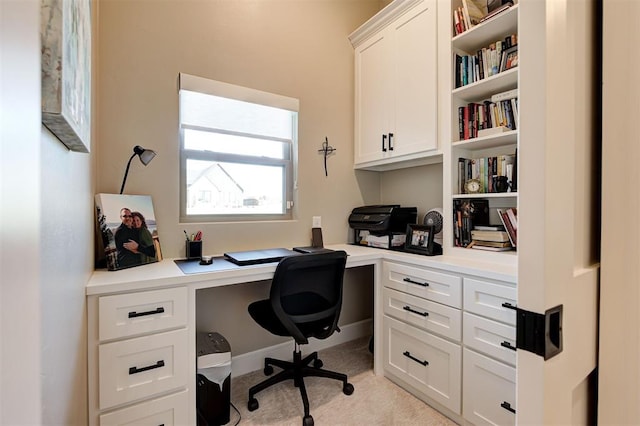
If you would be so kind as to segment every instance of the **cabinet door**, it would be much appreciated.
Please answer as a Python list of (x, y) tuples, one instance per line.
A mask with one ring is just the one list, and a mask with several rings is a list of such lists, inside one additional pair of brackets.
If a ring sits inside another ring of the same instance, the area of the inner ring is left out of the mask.
[(392, 318), (385, 316), (383, 320), (384, 369), (390, 378), (396, 378), (407, 383), (453, 412), (459, 415), (461, 399), (461, 350), (460, 346)]
[(390, 150), (393, 156), (417, 153), (417, 152), (437, 149), (437, 45), (436, 4), (434, 0), (424, 2), (401, 17), (392, 24), (391, 47), (393, 54), (390, 70), (393, 88), (392, 96), (393, 100), (389, 110), (392, 129), (387, 131), (393, 133)]
[(354, 158), (356, 164), (382, 159), (388, 147), (388, 140), (383, 140), (383, 135), (387, 139), (388, 127), (387, 116), (390, 81), (388, 77), (389, 62), (388, 45), (388, 39), (383, 31), (372, 37), (356, 49), (355, 53), (356, 85), (355, 149)]
[(464, 355), (463, 417), (475, 425), (502, 425), (507, 426), (516, 424), (515, 387), (516, 372), (515, 368), (496, 361), (465, 348)]

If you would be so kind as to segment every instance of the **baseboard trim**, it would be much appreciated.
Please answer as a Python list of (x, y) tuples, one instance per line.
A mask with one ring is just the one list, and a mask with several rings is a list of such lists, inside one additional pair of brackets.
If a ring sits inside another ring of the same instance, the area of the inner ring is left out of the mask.
[[(281, 359), (291, 359), (293, 347), (293, 341), (284, 343), (264, 348), (251, 352), (232, 357), (232, 375), (237, 377), (255, 371), (260, 370), (264, 368), (264, 357), (271, 357)], [(324, 340), (315, 339), (311, 339), (309, 344), (304, 346), (303, 353), (308, 353), (324, 349), (366, 336), (372, 335), (373, 331), (373, 324), (372, 319), (368, 319), (340, 327), (341, 331)]]

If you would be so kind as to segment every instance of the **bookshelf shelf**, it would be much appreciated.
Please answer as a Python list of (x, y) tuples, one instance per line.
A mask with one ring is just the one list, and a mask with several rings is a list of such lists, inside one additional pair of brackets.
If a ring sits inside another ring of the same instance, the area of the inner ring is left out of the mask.
[(511, 145), (516, 146), (518, 138), (518, 129), (495, 135), (474, 138), (460, 141), (456, 140), (452, 142), (452, 148), (460, 148), (468, 150), (480, 150)]
[(473, 49), (480, 45), (487, 44), (494, 41), (504, 35), (517, 32), (518, 5), (516, 4), (504, 12), (487, 21), (480, 24), (456, 36), (452, 40), (452, 46), (454, 50), (456, 49), (471, 53), (473, 52)]
[(452, 95), (456, 98), (468, 101), (473, 101), (486, 98), (495, 93), (517, 88), (518, 80), (518, 69), (517, 67), (476, 82), (454, 89)]
[(503, 193), (489, 193), (467, 194), (452, 194), (452, 199), (489, 199), (494, 198), (492, 199), (505, 198), (518, 198), (518, 192), (505, 192)]

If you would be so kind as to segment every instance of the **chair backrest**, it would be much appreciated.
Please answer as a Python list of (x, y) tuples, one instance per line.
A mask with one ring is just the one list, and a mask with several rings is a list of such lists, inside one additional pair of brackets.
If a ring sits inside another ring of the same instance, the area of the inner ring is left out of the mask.
[(307, 337), (326, 338), (336, 331), (342, 305), (343, 281), (347, 255), (345, 251), (332, 251), (334, 252), (302, 254), (283, 258), (278, 265), (271, 286), (270, 301), (275, 314), (297, 343), (302, 344), (308, 343)]

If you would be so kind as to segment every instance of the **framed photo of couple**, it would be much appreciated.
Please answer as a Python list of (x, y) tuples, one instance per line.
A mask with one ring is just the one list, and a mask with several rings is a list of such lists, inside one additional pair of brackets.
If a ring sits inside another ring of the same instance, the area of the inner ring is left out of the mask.
[(118, 270), (156, 262), (162, 259), (162, 255), (153, 205), (151, 197), (146, 195), (97, 194), (95, 198), (97, 226), (98, 259), (103, 260), (96, 263), (100, 266), (105, 266), (109, 270)]

